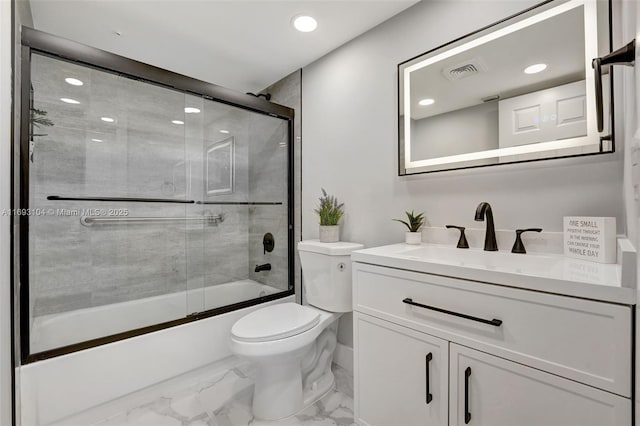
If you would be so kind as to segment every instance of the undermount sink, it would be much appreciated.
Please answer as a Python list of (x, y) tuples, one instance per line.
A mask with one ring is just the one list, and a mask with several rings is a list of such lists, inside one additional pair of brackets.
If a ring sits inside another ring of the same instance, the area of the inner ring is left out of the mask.
[(622, 266), (618, 264), (602, 264), (571, 258), (558, 254), (535, 253), (515, 254), (505, 251), (487, 251), (477, 248), (463, 249), (437, 244), (423, 243), (419, 245), (396, 244), (355, 251), (351, 255), (352, 261), (457, 278), (530, 289), (587, 298), (607, 299), (612, 302), (627, 302), (635, 298), (635, 283), (622, 283)]
[(429, 262), (433, 261), (462, 266), (483, 268), (525, 274), (531, 274), (544, 273), (555, 268), (562, 268), (564, 257), (547, 255), (531, 254), (524, 255), (505, 252), (490, 252), (479, 249), (460, 249), (438, 245), (423, 245), (418, 248), (410, 248), (398, 254), (407, 258)]

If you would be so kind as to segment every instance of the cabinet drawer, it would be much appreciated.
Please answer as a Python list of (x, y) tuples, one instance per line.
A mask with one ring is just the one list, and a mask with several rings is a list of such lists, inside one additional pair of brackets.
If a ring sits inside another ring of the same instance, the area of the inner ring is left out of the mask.
[[(549, 294), (364, 264), (354, 263), (353, 274), (354, 310), (394, 322), (454, 342), (481, 350), (627, 397), (631, 397), (631, 333), (632, 327), (631, 307)], [(440, 309), (434, 310), (406, 303), (406, 298), (421, 305)], [(500, 320), (500, 325), (475, 320)], [(453, 313), (466, 315), (466, 317), (457, 316)]]

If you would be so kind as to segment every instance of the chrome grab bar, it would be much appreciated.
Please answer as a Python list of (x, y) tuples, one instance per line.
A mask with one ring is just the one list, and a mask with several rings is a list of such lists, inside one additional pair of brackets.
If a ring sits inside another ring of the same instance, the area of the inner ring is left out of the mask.
[(189, 222), (196, 221), (207, 222), (207, 224), (215, 226), (224, 221), (224, 215), (209, 215), (207, 216), (183, 217), (127, 217), (129, 216), (115, 217), (87, 216), (82, 216), (80, 219), (81, 224), (88, 227), (105, 224), (132, 224), (137, 223), (160, 222), (182, 221)]

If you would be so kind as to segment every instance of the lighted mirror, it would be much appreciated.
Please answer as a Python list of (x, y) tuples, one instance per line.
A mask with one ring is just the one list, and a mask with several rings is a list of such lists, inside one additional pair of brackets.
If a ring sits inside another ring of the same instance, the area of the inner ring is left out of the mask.
[(610, 75), (603, 77), (605, 126), (603, 132), (598, 132), (592, 59), (610, 53), (609, 1), (572, 0), (548, 2), (400, 64), (398, 68), (399, 88), (399, 175), (538, 160), (613, 152), (614, 146), (609, 130), (612, 126), (609, 111), (610, 100)]

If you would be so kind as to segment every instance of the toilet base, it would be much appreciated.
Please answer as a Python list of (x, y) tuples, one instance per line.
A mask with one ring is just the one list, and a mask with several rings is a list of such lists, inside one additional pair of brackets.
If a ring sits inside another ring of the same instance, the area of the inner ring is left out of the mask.
[(324, 330), (313, 343), (304, 348), (299, 353), (281, 354), (273, 358), (266, 358), (256, 362), (256, 379), (253, 402), (253, 414), (255, 418), (266, 420), (280, 420), (296, 414), (313, 404), (333, 388), (335, 381), (331, 366), (333, 355), (336, 346), (337, 320)]
[(319, 382), (317, 386), (304, 395), (303, 409), (307, 408), (315, 403), (323, 397), (330, 391), (334, 388), (335, 380), (333, 373), (330, 370)]

